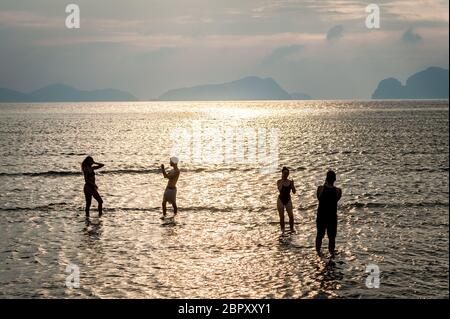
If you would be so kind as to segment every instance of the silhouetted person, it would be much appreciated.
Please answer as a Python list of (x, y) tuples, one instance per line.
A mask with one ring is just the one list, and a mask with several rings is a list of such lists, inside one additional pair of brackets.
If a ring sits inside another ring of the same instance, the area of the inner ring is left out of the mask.
[(180, 173), (178, 166), (178, 157), (170, 157), (170, 165), (174, 168), (166, 174), (166, 172), (163, 163), (161, 167), (164, 178), (168, 178), (168, 182), (164, 192), (162, 204), (163, 218), (166, 216), (166, 212), (167, 210), (166, 206), (167, 202), (171, 203), (174, 211), (174, 215), (178, 214), (177, 213), (177, 209), (176, 198), (177, 191), (176, 184), (178, 180)]
[(98, 188), (95, 182), (95, 170), (103, 167), (105, 165), (100, 163), (96, 163), (91, 156), (87, 156), (82, 163), (81, 166), (84, 176), (85, 181), (84, 190), (86, 205), (85, 211), (86, 213), (86, 217), (89, 217), (89, 213), (92, 200), (92, 197), (94, 197), (98, 203), (98, 208), (99, 216), (103, 215), (102, 214), (102, 205), (103, 201), (101, 197), (98, 192)]
[(319, 201), (316, 224), (317, 222), (316, 250), (318, 255), (321, 256), (321, 247), (323, 238), (326, 231), (329, 241), (328, 249), (332, 257), (334, 257), (335, 249), (335, 239), (337, 231), (337, 204), (340, 199), (342, 194), (342, 190), (334, 186), (334, 182), (336, 181), (336, 176), (335, 172), (331, 170), (327, 172), (325, 184), (323, 186), (319, 186), (317, 190), (317, 197)]
[(293, 207), (290, 193), (296, 193), (295, 185), (293, 180), (288, 180), (289, 173), (289, 169), (286, 167), (282, 167), (282, 178), (277, 181), (277, 186), (279, 194), (277, 201), (277, 208), (279, 213), (281, 230), (283, 232), (285, 231), (284, 210), (286, 209), (289, 219), (290, 231), (294, 231), (294, 224)]

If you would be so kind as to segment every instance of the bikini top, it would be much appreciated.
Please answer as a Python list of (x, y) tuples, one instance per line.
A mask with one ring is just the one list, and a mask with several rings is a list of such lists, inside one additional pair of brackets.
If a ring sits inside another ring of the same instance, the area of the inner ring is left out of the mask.
[(85, 167), (87, 168), (83, 168), (84, 177), (85, 179), (85, 183), (90, 184), (96, 185), (95, 184), (95, 174), (94, 170), (90, 167)]

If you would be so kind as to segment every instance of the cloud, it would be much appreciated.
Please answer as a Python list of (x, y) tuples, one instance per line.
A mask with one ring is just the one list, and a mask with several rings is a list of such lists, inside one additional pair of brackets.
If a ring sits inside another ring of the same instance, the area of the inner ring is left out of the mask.
[(155, 50), (137, 54), (137, 55), (133, 56), (133, 61), (137, 63), (141, 63), (149, 61), (157, 61), (159, 62), (169, 57), (178, 51), (176, 50), (178, 49), (171, 47), (162, 47)]
[[(266, 17), (281, 13), (291, 12), (312, 14), (325, 22), (330, 20), (337, 21), (345, 21), (364, 20), (366, 16), (365, 7), (371, 2), (366, 0), (323, 0), (319, 1), (315, 0), (272, 0), (264, 5), (253, 9), (253, 13), (258, 17)], [(425, 23), (444, 24), (448, 24), (449, 20), (448, 9), (448, 0), (378, 0), (376, 3), (380, 5), (384, 20), (395, 21), (405, 21)]]
[(333, 27), (327, 32), (326, 39), (329, 41), (336, 39), (337, 39), (343, 36), (343, 32), (344, 28), (342, 25), (337, 25)]
[(278, 47), (269, 54), (261, 61), (262, 65), (271, 65), (283, 60), (284, 59), (302, 50), (304, 46), (302, 45), (292, 45), (288, 46)]
[(305, 6), (315, 11), (320, 16), (322, 15), (327, 18), (323, 21), (336, 20), (340, 21), (363, 20), (366, 15), (364, 8), (368, 5), (362, 1), (348, 0), (330, 0), (314, 1), (310, 0), (305, 2)]
[(407, 0), (398, 0), (394, 1), (390, 1), (384, 4), (383, 8), (396, 19), (402, 21), (420, 22), (422, 23), (428, 21), (445, 23), (449, 23), (448, 9), (449, 11), (448, 1), (436, 0), (417, 0), (413, 1)]
[(96, 1), (80, 0), (82, 27), (77, 30), (65, 29), (65, 4), (50, 0), (32, 1), (0, 0), (0, 38), (2, 42), (0, 53), (0, 85), (25, 91), (54, 82), (66, 82), (81, 88), (114, 87), (130, 91), (140, 97), (153, 97), (168, 89), (179, 86), (191, 86), (199, 83), (224, 82), (249, 75), (273, 77), (289, 91), (304, 91), (316, 97), (368, 97), (380, 79), (392, 75), (393, 69), (398, 77), (404, 77), (427, 65), (448, 66), (448, 0), (379, 0), (382, 28), (377, 30), (368, 30), (365, 26), (367, 0), (239, 0), (217, 1), (193, 0), (191, 6), (183, 6), (183, 0), (171, 0), (152, 2), (145, 0), (134, 0), (132, 6), (122, 1), (100, 0)]
[(15, 10), (9, 11), (0, 11), (0, 26), (26, 28), (60, 28), (64, 27), (64, 19), (59, 19), (42, 15), (27, 11)]
[(333, 17), (336, 20), (351, 20), (365, 17), (365, 13), (364, 9), (366, 5), (363, 0), (323, 0), (319, 1), (315, 0), (273, 0), (271, 1), (267, 1), (263, 4), (253, 9), (253, 17), (266, 17), (277, 14), (283, 13), (294, 12), (299, 15), (302, 14), (303, 16), (316, 13), (325, 14), (329, 18)]
[(50, 47), (67, 46), (71, 45), (74, 46), (82, 44), (87, 44), (91, 45), (96, 44), (115, 44), (123, 46), (131, 46), (154, 50), (164, 47), (174, 47), (186, 45), (192, 41), (192, 38), (185, 37), (178, 35), (143, 35), (136, 32), (124, 32), (120, 33), (114, 33), (102, 35), (84, 35), (71, 37), (63, 36), (55, 37), (55, 36), (37, 40), (33, 42), (34, 45)]
[(310, 43), (320, 41), (323, 35), (316, 33), (280, 33), (253, 35), (227, 35), (217, 34), (202, 36), (185, 36), (174, 34), (152, 34), (148, 35), (135, 32), (114, 32), (106, 34), (98, 34), (74, 36), (73, 37), (61, 36), (57, 37), (53, 36), (33, 41), (33, 45), (52, 47), (72, 45), (103, 43), (119, 44), (125, 46), (142, 48), (145, 50), (156, 50), (163, 47), (172, 48), (249, 48), (276, 47), (292, 43), (295, 48), (295, 43), (302, 42)]
[(402, 38), (403, 42), (412, 44), (417, 43), (422, 41), (422, 36), (414, 31), (412, 28), (409, 28), (408, 30), (404, 32)]

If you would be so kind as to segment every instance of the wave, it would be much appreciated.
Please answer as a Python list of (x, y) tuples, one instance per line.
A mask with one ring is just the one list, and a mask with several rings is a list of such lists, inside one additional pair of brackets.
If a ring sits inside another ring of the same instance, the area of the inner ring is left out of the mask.
[[(64, 202), (58, 203), (52, 203), (45, 205), (41, 205), (29, 207), (0, 207), (0, 211), (48, 211), (67, 210), (84, 211), (84, 206), (79, 206)], [(221, 212), (243, 211), (252, 212), (256, 213), (269, 210), (274, 210), (277, 208), (271, 207), (234, 207), (228, 206), (222, 207), (200, 206), (194, 206), (184, 207), (180, 206), (178, 210), (187, 211), (191, 211), (193, 212), (198, 211)], [(161, 206), (157, 206), (155, 207), (105, 207), (103, 211), (108, 212), (141, 212), (156, 211), (161, 212)]]
[(66, 176), (77, 175), (81, 175), (81, 172), (69, 171), (47, 171), (45, 172), (20, 172), (8, 173), (2, 172), (1, 171), (0, 176), (8, 176), (12, 177), (17, 176), (33, 176), (31, 177), (38, 176)]
[[(82, 171), (45, 171), (43, 172), (11, 172), (13, 173), (0, 172), (0, 176), (11, 177), (25, 176), (36, 177), (53, 177), (76, 176), (82, 176)], [(218, 168), (214, 167), (202, 167), (198, 168), (189, 169), (183, 168), (180, 172), (194, 173), (211, 172), (209, 173), (222, 172), (233, 172), (237, 171), (242, 172), (259, 172), (259, 167), (222, 167)], [(122, 169), (104, 170), (98, 171), (98, 175), (128, 175), (151, 174), (160, 174), (161, 170), (159, 168), (145, 169)], [(423, 172), (449, 172), (449, 167), (441, 167), (439, 168), (424, 168), (408, 169), (408, 171)], [(292, 168), (293, 171), (304, 171), (308, 169), (304, 167)]]
[(60, 202), (62, 203), (51, 203), (46, 205), (42, 205), (30, 207), (2, 207), (1, 206), (0, 211), (6, 211), (4, 212), (11, 211), (42, 211), (57, 210), (58, 208), (71, 206), (69, 204), (65, 202)]
[(428, 172), (432, 173), (441, 172), (447, 172), (449, 171), (449, 167), (441, 167), (439, 168), (421, 168), (407, 169), (407, 171), (422, 172)]
[[(47, 171), (43, 172), (11, 172), (13, 173), (0, 172), (0, 176), (13, 177), (19, 176), (42, 177), (72, 176), (81, 176), (83, 172), (79, 171)], [(150, 169), (126, 169), (104, 170), (98, 171), (98, 175), (122, 175), (145, 174), (161, 174), (161, 170), (158, 168), (154, 168)], [(184, 172), (198, 173), (205, 172), (227, 172), (240, 171), (242, 172), (259, 171), (259, 168), (234, 167), (230, 168), (226, 167), (217, 168), (213, 167), (209, 168), (201, 167), (203, 168), (187, 169), (184, 168), (179, 171)]]
[[(51, 177), (60, 176), (78, 176), (82, 175), (82, 171), (47, 171), (43, 172), (25, 172), (3, 173), (5, 172), (0, 173), (0, 176), (32, 176), (30, 177), (43, 176)], [(151, 174), (160, 173), (160, 169), (126, 169), (122, 170), (107, 170), (99, 171), (99, 175), (112, 174)]]
[[(346, 211), (352, 208), (389, 208), (393, 209), (412, 208), (435, 207), (449, 207), (449, 202), (422, 202), (414, 203), (410, 202), (402, 203), (379, 203), (370, 202), (366, 203), (358, 202), (340, 204), (337, 211)], [(198, 211), (219, 212), (229, 213), (230, 212), (239, 211), (253, 213), (260, 213), (268, 211), (272, 211), (276, 212), (276, 206), (227, 206), (223, 207), (203, 206), (193, 206), (185, 207), (179, 206), (180, 211), (194, 212)], [(64, 202), (57, 203), (52, 203), (45, 205), (41, 205), (29, 207), (0, 207), (0, 211), (50, 211), (67, 210), (82, 211), (85, 209), (81, 202), (79, 206)], [(147, 212), (156, 211), (160, 212), (161, 208), (159, 205), (155, 207), (104, 207), (105, 212)], [(317, 204), (314, 204), (306, 206), (300, 206), (294, 210), (300, 210), (300, 215), (304, 212), (315, 212), (317, 208)]]
[(341, 208), (408, 208), (431, 207), (449, 207), (449, 202), (415, 202), (417, 203), (411, 202), (393, 203), (371, 202), (366, 203), (360, 202), (353, 202), (351, 203), (347, 203), (341, 206)]

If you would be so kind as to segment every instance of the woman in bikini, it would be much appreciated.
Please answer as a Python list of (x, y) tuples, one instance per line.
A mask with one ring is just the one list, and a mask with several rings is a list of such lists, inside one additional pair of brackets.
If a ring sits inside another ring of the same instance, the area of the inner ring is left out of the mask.
[(296, 193), (296, 189), (293, 180), (288, 180), (289, 173), (289, 169), (286, 167), (282, 167), (282, 178), (277, 181), (277, 186), (279, 193), (277, 201), (277, 208), (279, 213), (281, 229), (283, 233), (285, 230), (284, 209), (288, 212), (290, 231), (294, 233), (294, 224), (293, 207), (291, 197), (291, 190), (294, 195)]
[(98, 203), (99, 218), (102, 214), (102, 205), (103, 201), (101, 197), (98, 192), (98, 188), (95, 182), (95, 170), (103, 167), (105, 165), (100, 163), (96, 163), (91, 156), (87, 156), (82, 163), (81, 166), (84, 176), (85, 181), (84, 190), (85, 197), (86, 201), (86, 206), (85, 210), (86, 214), (86, 217), (89, 217), (89, 213), (92, 200), (92, 197), (94, 197)]

